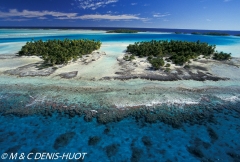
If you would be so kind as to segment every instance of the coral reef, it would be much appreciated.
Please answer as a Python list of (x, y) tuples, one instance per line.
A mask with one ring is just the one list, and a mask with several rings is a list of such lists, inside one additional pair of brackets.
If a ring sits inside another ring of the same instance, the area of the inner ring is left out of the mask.
[(71, 71), (73, 72), (62, 73), (58, 75), (62, 78), (69, 79), (76, 77), (78, 73), (78, 71)]
[(189, 146), (191, 147), (187, 147), (188, 152), (193, 155), (199, 158), (203, 158), (204, 156), (204, 155), (201, 150), (197, 147), (195, 147)]
[(73, 132), (70, 132), (62, 134), (58, 137), (57, 137), (54, 143), (53, 148), (57, 150), (58, 149), (62, 147), (63, 147), (67, 146), (75, 135), (75, 133)]
[[(71, 118), (77, 116), (83, 116), (85, 121), (89, 122), (96, 118), (99, 123), (106, 124), (112, 122), (116, 122), (120, 121), (125, 118), (129, 117), (134, 118), (138, 121), (143, 121), (147, 123), (152, 123), (160, 121), (167, 124), (172, 126), (174, 128), (180, 128), (183, 123), (196, 124), (202, 125), (208, 122), (216, 123), (215, 122), (214, 114), (222, 112), (228, 109), (232, 110), (238, 114), (240, 113), (239, 102), (222, 101), (218, 98), (209, 98), (207, 100), (203, 99), (197, 104), (192, 105), (190, 104), (186, 104), (182, 105), (176, 104), (168, 105), (170, 104), (165, 104), (150, 106), (141, 105), (139, 106), (127, 106), (123, 108), (117, 108), (114, 105), (110, 106), (102, 106), (99, 109), (99, 105), (96, 105), (84, 103), (72, 103), (67, 100), (57, 101), (53, 101), (38, 99), (28, 95), (16, 94), (8, 94), (0, 100), (0, 115), (14, 115), (19, 116), (38, 115), (42, 115), (46, 117), (50, 117), (54, 114), (58, 114), (61, 116), (67, 116)], [(209, 127), (207, 131), (208, 131), (210, 138), (214, 141), (218, 139), (216, 134), (213, 129)], [(209, 100), (213, 100), (213, 99), (217, 102), (209, 102)]]
[(212, 142), (215, 142), (218, 138), (218, 136), (216, 132), (210, 127), (208, 127), (207, 130)]
[(142, 139), (143, 144), (147, 147), (151, 147), (152, 145), (152, 143), (149, 137), (145, 136), (143, 136)]
[(109, 158), (117, 154), (119, 145), (117, 144), (112, 144), (110, 145), (105, 147), (106, 153)]
[(134, 147), (131, 148), (132, 150), (131, 162), (139, 162), (141, 158), (141, 156), (143, 152), (141, 149)]
[(240, 154), (238, 154), (234, 152), (228, 152), (227, 155), (228, 155), (232, 158), (234, 162), (236, 161), (236, 162), (240, 161)]
[(94, 137), (89, 137), (88, 144), (89, 145), (95, 145), (99, 143), (101, 139), (101, 138), (97, 136), (92, 136)]

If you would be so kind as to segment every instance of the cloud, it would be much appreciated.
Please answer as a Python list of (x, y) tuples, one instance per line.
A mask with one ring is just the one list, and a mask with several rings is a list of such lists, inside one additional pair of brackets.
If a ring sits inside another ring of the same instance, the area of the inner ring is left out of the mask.
[(210, 19), (206, 19), (206, 21), (211, 22), (211, 20)]
[(47, 19), (47, 17), (38, 17), (38, 19), (43, 20)]
[[(102, 14), (90, 14), (88, 15), (84, 15), (80, 16), (72, 17), (70, 19), (74, 19), (89, 20), (145, 20), (145, 18), (138, 17), (137, 15), (130, 15), (126, 14), (120, 15)], [(59, 17), (57, 18), (55, 19), (68, 19), (70, 18), (64, 17)]]
[(167, 17), (165, 16), (170, 16), (172, 14), (167, 13), (163, 14), (159, 13), (155, 13), (154, 15), (153, 13), (153, 17), (158, 18)]
[(0, 18), (17, 17), (31, 18), (35, 18), (47, 16), (60, 17), (70, 17), (68, 18), (72, 17), (77, 16), (77, 13), (65, 13), (61, 12), (47, 11), (31, 11), (27, 10), (19, 11), (15, 9), (10, 9), (9, 12), (4, 12), (0, 11)]
[(114, 14), (110, 11), (106, 14), (93, 14), (83, 15), (79, 15), (76, 13), (66, 13), (62, 12), (46, 11), (31, 11), (27, 10), (19, 11), (15, 9), (10, 9), (9, 12), (4, 12), (0, 11), (0, 18), (4, 18), (4, 21), (8, 21), (7, 20), (11, 21), (24, 19), (25, 21), (34, 18), (36, 18), (42, 20), (50, 18), (46, 16), (50, 16), (54, 18), (54, 19), (63, 20), (108, 20), (114, 21), (121, 20), (140, 20), (145, 21), (148, 19), (139, 17), (139, 15), (129, 14)]
[(137, 3), (131, 3), (131, 5), (137, 5)]
[(30, 19), (17, 19), (7, 18), (2, 21), (12, 21), (17, 22), (28, 21)]
[(118, 2), (118, 0), (75, 0), (79, 8), (87, 9), (96, 10), (97, 8), (104, 7), (109, 4)]
[(224, 0), (224, 2), (230, 2), (232, 0)]

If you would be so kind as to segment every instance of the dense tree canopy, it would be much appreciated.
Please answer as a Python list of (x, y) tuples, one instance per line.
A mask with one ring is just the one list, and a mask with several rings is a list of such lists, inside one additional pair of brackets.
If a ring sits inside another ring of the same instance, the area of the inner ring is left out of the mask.
[(118, 29), (114, 30), (110, 30), (105, 33), (138, 33), (138, 31), (137, 30), (127, 29)]
[(164, 61), (162, 57), (150, 58), (149, 56), (148, 60), (151, 64), (152, 66), (155, 70), (160, 69), (158, 68), (164, 66)]
[(211, 32), (205, 33), (196, 32), (192, 32), (191, 34), (198, 35), (206, 35), (219, 36), (229, 36), (229, 34), (227, 33)]
[(45, 62), (53, 65), (58, 64), (62, 64), (67, 63), (73, 59), (78, 59), (76, 58), (82, 57), (82, 55), (91, 53), (95, 50), (99, 49), (101, 45), (101, 41), (87, 40), (83, 39), (79, 40), (73, 40), (66, 39), (62, 40), (49, 40), (45, 42), (41, 40), (37, 41), (31, 41), (26, 43), (19, 52), (19, 56), (31, 56), (35, 55), (37, 56), (41, 56)]
[(203, 33), (203, 35), (207, 35), (220, 36), (229, 36), (229, 34), (228, 33), (224, 33), (214, 32), (210, 32), (206, 33)]
[(221, 53), (215, 53), (213, 57), (213, 59), (218, 60), (229, 60), (231, 58), (231, 54), (226, 54), (228, 53), (219, 52)]
[[(161, 40), (157, 41), (155, 40), (151, 40), (153, 41), (145, 42), (137, 42), (134, 44), (130, 44), (127, 48), (127, 52), (128, 52), (133, 55), (140, 57), (148, 57), (148, 60), (152, 65), (155, 69), (159, 69), (160, 67), (164, 65), (163, 59), (161, 58), (165, 57), (169, 60), (170, 60), (174, 63), (180, 65), (182, 65), (187, 62), (191, 59), (196, 59), (199, 55), (210, 56), (215, 53), (215, 45), (210, 45), (206, 43), (201, 43), (200, 41), (194, 42), (178, 41), (170, 40), (172, 41)], [(222, 53), (224, 56), (229, 55), (230, 57), (230, 54)], [(228, 57), (220, 57), (223, 58), (230, 58)]]

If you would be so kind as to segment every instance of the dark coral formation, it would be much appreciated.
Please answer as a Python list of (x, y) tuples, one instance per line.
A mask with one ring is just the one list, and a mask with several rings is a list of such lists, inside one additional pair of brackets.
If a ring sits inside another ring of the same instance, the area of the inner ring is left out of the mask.
[(132, 151), (131, 162), (139, 162), (141, 158), (141, 156), (143, 153), (144, 152), (140, 149), (136, 147), (132, 147)]
[(97, 136), (92, 136), (94, 137), (89, 137), (88, 144), (89, 145), (95, 145), (99, 143), (101, 139), (101, 138)]
[(218, 136), (216, 132), (210, 127), (208, 127), (207, 130), (212, 142), (215, 142), (218, 138)]
[(168, 74), (166, 75), (150, 74), (140, 74), (138, 75), (134, 74), (128, 75), (130, 74), (122, 72), (118, 72), (116, 73), (121, 75), (120, 76), (112, 77), (104, 77), (101, 79), (108, 80), (114, 79), (117, 80), (122, 80), (139, 79), (143, 79), (155, 81), (170, 81), (185, 80), (189, 80), (204, 81), (208, 80), (212, 81), (229, 80), (229, 78), (224, 78), (216, 76), (212, 76), (212, 74), (206, 72), (206, 73), (201, 72), (203, 71), (197, 71), (197, 73), (194, 73), (188, 70), (187, 69), (188, 75), (185, 75), (185, 76), (180, 73), (171, 73), (165, 72)]
[(238, 153), (232, 152), (228, 152), (227, 155), (228, 155), (232, 158), (234, 162), (239, 162), (240, 160), (240, 154)]
[(201, 158), (205, 157), (204, 156), (203, 152), (197, 147), (189, 146), (191, 147), (187, 147), (188, 152), (196, 157)]
[(110, 132), (110, 128), (108, 127), (107, 126), (104, 130), (104, 134), (108, 134)]
[(58, 75), (62, 78), (69, 79), (76, 77), (78, 73), (78, 71), (71, 71), (73, 72), (62, 73)]
[(152, 142), (149, 137), (145, 136), (143, 136), (142, 139), (143, 144), (147, 147), (151, 147), (152, 146)]
[(57, 137), (54, 143), (53, 148), (57, 150), (58, 149), (62, 147), (63, 147), (67, 146), (75, 135), (75, 133), (73, 132), (70, 132), (62, 134), (58, 137)]
[(117, 144), (113, 144), (109, 145), (105, 147), (106, 153), (109, 158), (117, 154), (119, 145)]
[[(227, 111), (230, 113), (235, 112), (240, 113), (239, 107), (240, 103), (238, 102), (233, 103), (224, 101), (224, 102), (219, 99), (215, 98), (202, 99), (202, 100), (199, 104), (191, 105), (186, 104), (184, 105), (179, 105), (175, 104), (169, 105), (165, 104), (157, 105), (151, 107), (142, 105), (138, 106), (120, 108), (116, 108), (114, 105), (110, 106), (102, 106), (99, 109), (99, 105), (95, 106), (93, 104), (77, 103), (78, 104), (69, 103), (69, 101), (63, 101), (59, 102), (53, 101), (45, 101), (32, 104), (35, 100), (28, 96), (30, 95), (14, 94), (7, 94), (7, 97), (0, 99), (0, 115), (14, 115), (19, 116), (36, 115), (42, 115), (46, 117), (50, 117), (54, 114), (58, 114), (61, 116), (76, 117), (74, 116), (84, 117), (85, 121), (91, 121), (95, 118), (99, 123), (105, 124), (111, 122), (116, 122), (120, 121), (125, 118), (130, 117), (142, 122), (152, 123), (160, 121), (164, 123), (168, 124), (175, 128), (180, 128), (183, 123), (196, 124), (204, 125), (206, 122), (210, 122), (215, 123), (214, 114), (222, 112), (226, 110), (234, 110), (232, 111)], [(217, 140), (217, 136), (212, 128), (208, 128), (209, 135), (213, 141)], [(216, 102), (212, 102), (211, 100), (216, 100)]]
[(195, 138), (193, 142), (194, 145), (199, 147), (203, 149), (209, 149), (211, 146), (211, 144), (202, 140), (199, 138)]

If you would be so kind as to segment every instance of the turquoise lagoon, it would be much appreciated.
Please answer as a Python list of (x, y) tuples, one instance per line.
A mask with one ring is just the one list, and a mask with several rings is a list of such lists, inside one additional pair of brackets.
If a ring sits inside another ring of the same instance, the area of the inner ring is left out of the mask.
[(112, 42), (121, 43), (132, 43), (140, 41), (161, 40), (174, 40), (191, 41), (195, 41), (199, 40), (202, 42), (206, 42), (213, 45), (213, 44), (217, 45), (217, 50), (232, 53), (232, 56), (239, 57), (240, 55), (240, 38), (236, 36), (208, 36), (202, 35), (180, 34), (169, 33), (147, 32), (141, 32), (137, 34), (123, 34), (105, 33), (105, 31), (85, 30), (60, 30), (54, 29), (46, 30), (34, 29), (36, 30), (26, 29), (0, 29), (0, 54), (12, 54), (20, 50), (21, 46), (25, 44), (27, 41), (31, 41), (32, 39), (36, 40), (43, 39), (41, 40), (56, 39), (66, 39), (64, 38), (73, 39), (90, 39), (99, 40), (104, 43)]
[[(223, 69), (219, 66), (212, 69), (221, 76), (222, 69), (231, 80), (217, 82), (209, 81), (202, 82), (194, 81), (184, 81), (164, 82), (135, 79), (126, 81), (110, 80), (67, 80), (49, 76), (45, 77), (19, 77), (0, 74), (0, 108), (1, 112), (0, 119), (0, 143), (1, 155), (15, 153), (27, 155), (29, 153), (42, 153), (86, 153), (84, 160), (78, 159), (78, 161), (115, 161), (134, 161), (139, 162), (144, 161), (158, 161), (162, 162), (179, 161), (187, 162), (200, 161), (240, 161), (240, 85), (239, 68), (230, 66)], [(240, 37), (230, 36), (225, 37), (151, 32), (144, 32), (136, 34), (107, 34), (103, 31), (85, 30), (63, 30), (51, 29), (47, 30), (35, 29), (0, 29), (0, 56), (10, 56), (16, 53), (29, 40), (66, 39), (92, 39), (99, 40), (103, 43), (100, 50), (106, 52), (107, 56), (103, 61), (111, 68), (119, 55), (123, 54), (128, 44), (138, 41), (161, 40), (177, 40), (206, 42), (217, 45), (217, 50), (232, 53), (232, 57), (240, 57)], [(7, 115), (3, 113), (7, 110), (11, 111), (19, 108), (33, 109), (45, 102), (82, 105), (95, 111), (99, 111), (105, 108), (114, 108), (120, 111), (136, 106), (140, 109), (144, 107), (149, 109), (148, 115), (133, 115), (104, 124), (93, 118), (90, 122), (86, 121), (84, 116), (74, 115), (63, 113), (48, 113), (26, 115), (22, 116), (14, 114)], [(154, 118), (155, 112), (161, 112), (168, 118), (152, 122), (150, 117)], [(193, 119), (184, 122), (178, 114), (187, 114)], [(75, 159), (63, 158), (64, 161), (76, 161)], [(8, 158), (3, 161), (19, 161), (12, 160)], [(62, 161), (61, 157), (55, 161)], [(30, 161), (25, 157), (24, 161)], [(42, 161), (52, 161), (48, 159)]]

